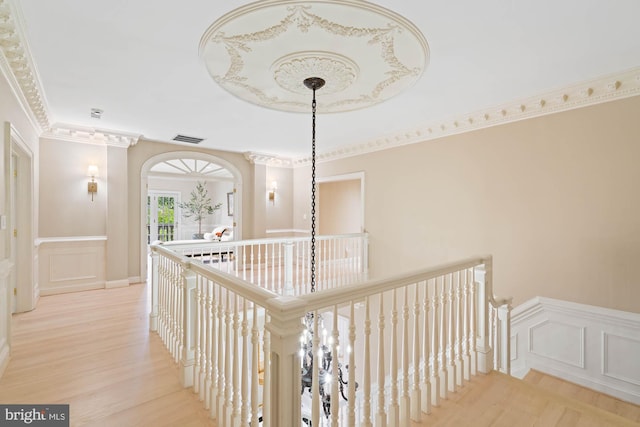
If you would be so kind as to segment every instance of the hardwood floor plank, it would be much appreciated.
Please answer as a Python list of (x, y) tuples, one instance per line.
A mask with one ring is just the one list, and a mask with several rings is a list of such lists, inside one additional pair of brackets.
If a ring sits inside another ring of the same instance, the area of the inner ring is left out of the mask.
[(216, 426), (195, 394), (180, 385), (177, 367), (157, 335), (148, 331), (148, 295), (145, 285), (135, 285), (125, 288), (91, 291), (42, 297), (36, 310), (13, 316), (13, 351), (11, 361), (0, 381), (0, 403), (70, 403), (71, 426)]

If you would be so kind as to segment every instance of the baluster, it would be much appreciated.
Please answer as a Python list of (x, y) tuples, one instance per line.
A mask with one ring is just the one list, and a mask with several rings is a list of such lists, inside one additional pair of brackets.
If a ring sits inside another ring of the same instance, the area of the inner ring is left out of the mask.
[(177, 326), (178, 324), (177, 333), (177, 342), (175, 358), (176, 363), (180, 363), (180, 358), (183, 352), (184, 340), (183, 342), (184, 320), (184, 304), (186, 303), (184, 300), (184, 292), (185, 284), (182, 275), (180, 271), (181, 267), (176, 264), (176, 271), (178, 271), (177, 278), (177, 284), (178, 282), (177, 291)]
[(476, 297), (475, 274), (474, 269), (470, 269), (469, 278), (470, 285), (469, 289), (470, 311), (470, 328), (469, 345), (471, 349), (470, 372), (473, 376), (477, 374), (478, 363), (476, 330), (477, 328), (477, 304)]
[[(284, 282), (283, 279), (283, 263), (282, 265), (283, 257), (282, 250), (283, 246), (281, 242), (278, 246), (277, 268), (278, 272), (278, 283), (282, 286)], [(274, 267), (276, 264), (276, 259), (274, 258)], [(274, 272), (274, 279), (272, 280), (275, 280), (275, 269)], [(275, 249), (274, 251), (274, 257), (275, 257)]]
[(465, 367), (463, 357), (462, 343), (463, 339), (462, 332), (462, 310), (461, 289), (463, 280), (462, 279), (462, 271), (458, 271), (456, 274), (456, 331), (456, 351), (457, 377), (456, 384), (459, 386), (464, 386), (464, 373)]
[[(413, 380), (411, 398), (411, 420), (419, 422), (421, 419), (421, 401), (420, 378), (420, 371), (419, 367), (420, 355), (420, 320), (419, 322), (420, 313), (419, 282), (414, 285), (415, 289), (413, 315), (414, 322), (413, 325), (413, 354), (412, 358), (413, 366)], [(406, 292), (408, 292), (408, 288), (406, 288)]]
[(391, 390), (389, 407), (388, 412), (388, 425), (391, 427), (399, 427), (399, 418), (398, 393), (398, 376), (397, 325), (398, 321), (397, 300), (397, 291), (395, 288), (392, 292), (391, 334), (390, 357), (390, 384)]
[[(224, 381), (221, 380), (222, 372), (222, 324), (220, 321), (220, 317), (222, 310), (221, 286), (217, 285), (216, 283), (212, 282), (211, 294), (213, 298), (213, 303), (211, 319), (211, 326), (212, 334), (211, 338), (212, 346), (211, 355), (213, 384), (211, 386), (211, 417), (219, 419), (221, 414), (219, 410), (220, 408), (220, 399), (222, 387), (224, 387)], [(216, 299), (216, 289), (218, 292), (218, 296)]]
[(447, 306), (446, 285), (446, 276), (442, 276), (440, 283), (441, 283), (441, 290), (439, 299), (440, 309), (440, 317), (439, 322), (441, 330), (440, 333), (440, 344), (439, 348), (441, 385), (440, 394), (443, 399), (447, 399), (448, 395), (448, 384), (449, 376), (447, 360), (446, 356), (448, 331), (447, 333)]
[(371, 408), (371, 372), (370, 341), (371, 327), (369, 297), (365, 297), (365, 309), (364, 332), (364, 341), (363, 350), (364, 358), (363, 367), (363, 406), (362, 427), (372, 427)]
[(241, 394), (242, 398), (241, 415), (241, 426), (246, 427), (248, 426), (249, 418), (249, 377), (248, 362), (249, 340), (249, 333), (247, 303), (246, 298), (243, 298), (242, 335), (242, 366), (241, 370), (242, 382), (242, 387)]
[(222, 286), (218, 286), (218, 301), (217, 305), (218, 325), (218, 343), (217, 347), (218, 359), (217, 368), (218, 374), (218, 378), (217, 382), (218, 386), (218, 393), (216, 397), (217, 413), (217, 419), (219, 423), (224, 425), (224, 397), (226, 393), (226, 376), (227, 374), (224, 368), (225, 364), (226, 346), (226, 335), (223, 298), (222, 297), (223, 290)]
[(262, 283), (262, 245), (258, 243), (257, 248), (257, 273), (258, 277), (257, 280), (257, 284), (259, 287), (263, 287), (264, 289), (268, 289), (267, 285)]
[[(489, 304), (489, 310), (491, 318), (491, 337), (489, 341), (493, 350), (493, 369), (499, 370), (500, 350), (500, 345), (498, 337), (500, 336), (498, 329), (498, 310), (490, 303), (486, 303)], [(486, 296), (489, 297), (489, 295)]]
[[(270, 332), (263, 327), (264, 355), (264, 383), (262, 388), (263, 392), (263, 423), (262, 427), (271, 427), (271, 392), (270, 394), (271, 386), (271, 343)], [(270, 321), (265, 309), (265, 324)], [(252, 426), (256, 426), (253, 423)]]
[(246, 247), (245, 245), (242, 249), (242, 270), (243, 280), (247, 281), (247, 252)]
[(455, 314), (454, 287), (453, 272), (447, 275), (449, 285), (447, 294), (448, 316), (448, 335), (447, 358), (449, 369), (448, 374), (448, 389), (452, 392), (457, 392), (457, 387), (456, 383), (457, 371), (455, 361), (455, 339), (454, 335), (455, 331), (454, 314)]
[(408, 298), (409, 286), (404, 286), (404, 301), (402, 313), (403, 320), (402, 333), (402, 391), (400, 401), (400, 423), (397, 425), (404, 426), (409, 424), (411, 410), (411, 406), (409, 398), (409, 325), (409, 307)]
[[(205, 386), (206, 390), (205, 401), (205, 408), (212, 410), (214, 406), (212, 403), (212, 399), (214, 395), (216, 375), (215, 368), (214, 368), (216, 357), (216, 334), (215, 327), (214, 304), (214, 285), (212, 281), (208, 280), (207, 283), (207, 325), (208, 335), (206, 357), (208, 362), (207, 367), (207, 373)], [(215, 413), (211, 413), (211, 417), (215, 417)]]
[(430, 324), (429, 320), (430, 312), (430, 298), (429, 300), (430, 284), (427, 280), (424, 284), (424, 299), (423, 303), (424, 319), (424, 323), (423, 327), (424, 331), (422, 356), (423, 366), (423, 372), (424, 380), (422, 390), (422, 410), (427, 414), (431, 413), (432, 398), (431, 381), (431, 373), (430, 369), (431, 351)]
[(233, 349), (233, 313), (231, 310), (230, 291), (226, 290), (225, 322), (226, 328), (225, 339), (226, 337), (225, 348), (225, 358), (224, 363), (225, 377), (229, 380), (225, 385), (225, 401), (224, 403), (222, 423), (225, 426), (231, 426), (231, 422), (233, 405), (233, 385), (230, 381), (233, 381), (233, 378), (231, 361)]
[(339, 372), (338, 368), (339, 358), (339, 347), (340, 343), (338, 325), (338, 309), (336, 304), (333, 309), (333, 325), (332, 340), (329, 341), (329, 349), (332, 353), (331, 369), (332, 375), (330, 396), (332, 405), (331, 416), (331, 425), (336, 426), (338, 425), (339, 408)]
[(433, 406), (439, 406), (442, 393), (441, 378), (444, 374), (442, 370), (441, 357), (441, 352), (442, 348), (441, 344), (440, 333), (442, 325), (441, 317), (442, 299), (441, 289), (439, 284), (442, 280), (442, 277), (434, 279), (434, 284), (433, 313), (433, 329), (432, 342), (433, 364), (433, 396)]
[(266, 242), (264, 245), (264, 288), (269, 289), (275, 292), (278, 292), (275, 281), (272, 280), (269, 287), (269, 249), (270, 245)]
[(378, 396), (378, 404), (376, 420), (376, 427), (387, 427), (387, 421), (385, 409), (385, 371), (384, 364), (385, 366), (384, 351), (384, 330), (385, 326), (384, 305), (384, 294), (382, 293), (378, 295), (380, 300), (379, 305), (379, 319), (378, 326), (379, 330), (378, 343), (378, 365), (377, 376), (378, 388), (377, 392)]
[(469, 274), (469, 268), (464, 271), (464, 277), (462, 285), (463, 313), (463, 326), (462, 349), (465, 369), (463, 371), (463, 379), (469, 382), (471, 374), (471, 370), (470, 366), (471, 362), (470, 358), (469, 327), (470, 316), (469, 315), (469, 286), (470, 286), (468, 278)]
[(259, 383), (259, 353), (260, 351), (259, 344), (258, 315), (257, 306), (254, 302), (253, 307), (253, 320), (251, 334), (252, 363), (251, 376), (251, 426), (258, 426), (259, 418), (259, 403), (258, 399)]
[(200, 393), (201, 389), (200, 385), (201, 369), (202, 356), (201, 351), (202, 345), (201, 347), (202, 330), (201, 325), (202, 319), (201, 300), (202, 296), (201, 281), (201, 276), (196, 277), (195, 296), (195, 309), (196, 313), (195, 332), (195, 350), (194, 357), (195, 361), (194, 368), (194, 379), (193, 390), (200, 398)]
[[(255, 259), (254, 251), (254, 247), (252, 244), (250, 247), (250, 278), (249, 282), (256, 284), (255, 279), (254, 271)], [(260, 285), (258, 282), (257, 284)]]
[(349, 356), (349, 363), (347, 367), (348, 371), (348, 427), (355, 427), (355, 402), (356, 404), (355, 395), (356, 390), (355, 373), (356, 368), (355, 361), (355, 352), (356, 328), (355, 323), (354, 302), (351, 300), (350, 307), (349, 341), (349, 345), (347, 349)]
[(232, 406), (232, 426), (239, 426), (240, 422), (241, 408), (240, 406), (243, 398), (241, 394), (240, 381), (240, 337), (242, 332), (241, 329), (239, 309), (239, 295), (234, 292), (233, 315), (233, 346), (232, 355), (233, 383)]
[(201, 290), (201, 302), (200, 306), (201, 314), (201, 325), (202, 323), (201, 332), (202, 337), (201, 340), (201, 357), (200, 388), (200, 400), (206, 401), (206, 386), (205, 386), (209, 361), (207, 355), (208, 340), (210, 336), (210, 332), (207, 328), (208, 324), (207, 313), (207, 292), (208, 280), (199, 275)]

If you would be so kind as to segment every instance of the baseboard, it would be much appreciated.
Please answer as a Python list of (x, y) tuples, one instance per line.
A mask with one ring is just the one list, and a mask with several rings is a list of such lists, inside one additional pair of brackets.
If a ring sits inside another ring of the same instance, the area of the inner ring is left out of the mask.
[(131, 277), (128, 279), (128, 283), (131, 285), (132, 284), (137, 284), (146, 283), (146, 280), (144, 280), (139, 276), (135, 276), (137, 277)]
[(85, 291), (89, 290), (104, 289), (106, 284), (103, 282), (96, 282), (92, 283), (74, 285), (58, 286), (52, 288), (40, 288), (40, 296), (45, 296), (66, 293)]
[(116, 288), (126, 287), (130, 285), (129, 279), (119, 279), (121, 280), (117, 280), (109, 281), (105, 282), (105, 289), (109, 289)]
[(635, 361), (640, 360), (640, 314), (621, 311), (541, 297), (537, 297), (513, 309), (511, 318), (512, 368), (512, 375), (522, 379), (531, 368), (618, 398), (636, 404), (640, 404), (640, 365)]

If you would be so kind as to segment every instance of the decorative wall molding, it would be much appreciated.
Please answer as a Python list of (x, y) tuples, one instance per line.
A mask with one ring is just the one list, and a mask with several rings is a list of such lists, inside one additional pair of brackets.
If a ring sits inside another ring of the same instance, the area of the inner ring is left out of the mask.
[(106, 279), (106, 239), (101, 236), (93, 236), (81, 237), (39, 239), (36, 243), (39, 257), (38, 268), (40, 294), (45, 295), (105, 288), (107, 284)]
[(22, 29), (24, 28), (19, 8), (14, 8), (9, 0), (0, 0), (0, 70), (6, 77), (13, 91), (35, 128), (42, 132), (50, 127), (47, 103), (43, 92), (38, 73), (27, 42)]
[[(590, 106), (640, 95), (640, 67), (623, 72), (609, 75), (538, 95), (491, 107), (466, 114), (462, 114), (445, 120), (428, 123), (418, 128), (384, 136), (372, 140), (345, 146), (326, 152), (320, 152), (317, 156), (318, 162), (335, 160), (436, 139), (518, 121)], [(311, 160), (309, 156), (291, 159), (293, 166), (304, 166), (309, 164)]]
[(76, 126), (68, 124), (55, 124), (48, 130), (43, 133), (41, 137), (71, 142), (92, 144), (112, 146), (123, 148), (127, 148), (136, 145), (142, 135), (102, 129)]
[(252, 152), (245, 152), (244, 157), (252, 164), (264, 165), (268, 166), (277, 167), (292, 167), (292, 160), (290, 159), (277, 156), (269, 154)]
[[(517, 377), (524, 377), (529, 369), (534, 369), (619, 398), (640, 405), (640, 366), (637, 362), (640, 358), (640, 314), (626, 312), (540, 297), (537, 297), (513, 309), (511, 321), (512, 343), (512, 374)], [(518, 339), (523, 336), (529, 338), (525, 340)]]

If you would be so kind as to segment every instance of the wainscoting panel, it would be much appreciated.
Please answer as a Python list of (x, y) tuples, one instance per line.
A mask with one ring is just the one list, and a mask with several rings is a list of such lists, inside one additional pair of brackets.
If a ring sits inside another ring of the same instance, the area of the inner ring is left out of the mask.
[(537, 297), (513, 309), (511, 318), (512, 352), (512, 375), (522, 379), (531, 368), (613, 396), (640, 405), (640, 320), (640, 314), (619, 311), (541, 297)]
[(106, 278), (105, 269), (106, 237), (97, 236), (93, 237), (61, 238), (41, 239), (38, 243), (39, 286), (41, 295), (48, 295), (61, 293), (104, 288)]

